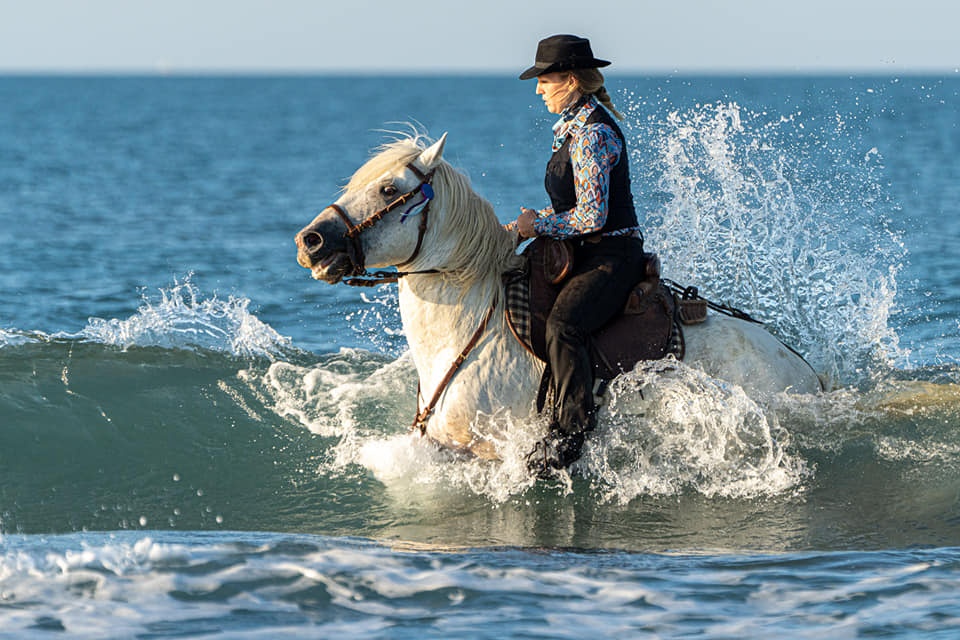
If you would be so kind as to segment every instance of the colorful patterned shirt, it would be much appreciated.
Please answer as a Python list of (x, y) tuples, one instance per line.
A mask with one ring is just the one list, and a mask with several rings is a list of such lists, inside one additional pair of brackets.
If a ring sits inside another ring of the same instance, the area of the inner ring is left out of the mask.
[[(600, 230), (606, 222), (608, 212), (610, 173), (624, 149), (621, 141), (610, 126), (600, 123), (585, 124), (589, 117), (599, 105), (596, 97), (590, 96), (584, 101), (579, 101), (564, 111), (553, 128), (554, 137), (552, 149), (555, 152), (560, 149), (567, 137), (571, 137), (570, 156), (574, 171), (574, 185), (577, 198), (577, 206), (569, 211), (555, 212), (551, 205), (538, 211), (533, 226), (537, 234), (560, 238), (568, 238), (593, 233)], [(633, 235), (639, 232), (639, 226), (604, 233), (604, 235)], [(513, 231), (517, 229), (515, 221), (505, 226)]]

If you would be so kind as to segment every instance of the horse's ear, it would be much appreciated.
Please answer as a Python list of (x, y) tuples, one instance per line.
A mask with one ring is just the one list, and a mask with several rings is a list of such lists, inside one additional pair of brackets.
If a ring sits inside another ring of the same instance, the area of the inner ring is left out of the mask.
[(419, 160), (424, 169), (428, 171), (434, 168), (440, 162), (445, 144), (447, 134), (446, 131), (438, 141), (423, 151), (419, 156)]

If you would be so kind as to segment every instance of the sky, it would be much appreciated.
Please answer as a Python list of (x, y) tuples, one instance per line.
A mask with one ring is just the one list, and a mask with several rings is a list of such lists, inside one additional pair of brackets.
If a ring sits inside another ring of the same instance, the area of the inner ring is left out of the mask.
[(572, 33), (590, 38), (596, 56), (615, 62), (608, 72), (677, 73), (960, 73), (960, 3), (955, 0), (656, 0), (473, 0), (0, 0), (0, 73), (58, 72), (99, 73), (406, 73), (447, 72), (518, 73), (532, 64), (538, 39), (554, 33)]

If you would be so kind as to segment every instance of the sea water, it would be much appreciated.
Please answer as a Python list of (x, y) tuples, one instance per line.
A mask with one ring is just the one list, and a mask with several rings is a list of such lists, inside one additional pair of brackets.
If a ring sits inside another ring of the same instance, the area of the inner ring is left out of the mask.
[(660, 255), (666, 276), (749, 311), (805, 355), (833, 386), (821, 396), (748, 398), (740, 389), (676, 362), (651, 364), (613, 383), (598, 428), (571, 474), (538, 483), (525, 471), (522, 441), (493, 463), (452, 456), (406, 434), (416, 407), (416, 377), (399, 320), (395, 284), (361, 291), (317, 282), (296, 264), (293, 235), (326, 205), (387, 132), (417, 127), (435, 138), (449, 131), (445, 154), (507, 222), (524, 206), (545, 206), (542, 179), (553, 121), (528, 83), (497, 77), (350, 78), (0, 77), (0, 637), (331, 637), (762, 637), (954, 637), (960, 630), (960, 326), (960, 163), (960, 77), (617, 77), (608, 85), (625, 122), (637, 208), (649, 248)]

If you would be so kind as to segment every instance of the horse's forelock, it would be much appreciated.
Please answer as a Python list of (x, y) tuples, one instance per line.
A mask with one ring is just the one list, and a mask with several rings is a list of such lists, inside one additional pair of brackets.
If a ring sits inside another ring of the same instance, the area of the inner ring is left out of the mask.
[(384, 144), (374, 150), (374, 155), (353, 174), (344, 189), (348, 195), (362, 190), (368, 185), (377, 180), (386, 173), (396, 172), (414, 160), (425, 148), (422, 141), (422, 136), (403, 137)]
[[(451, 276), (467, 287), (477, 281), (497, 276), (492, 280), (499, 282), (498, 270), (513, 252), (510, 238), (497, 221), (492, 205), (473, 190), (468, 177), (455, 169), (444, 160), (436, 166), (434, 181), (438, 208), (445, 212), (440, 231), (443, 235), (452, 235), (459, 238), (456, 249), (450, 258)], [(426, 148), (426, 140), (421, 134), (392, 140), (379, 147), (371, 158), (354, 173), (345, 189), (348, 194), (361, 191), (386, 173), (399, 173), (401, 169), (417, 158)]]

